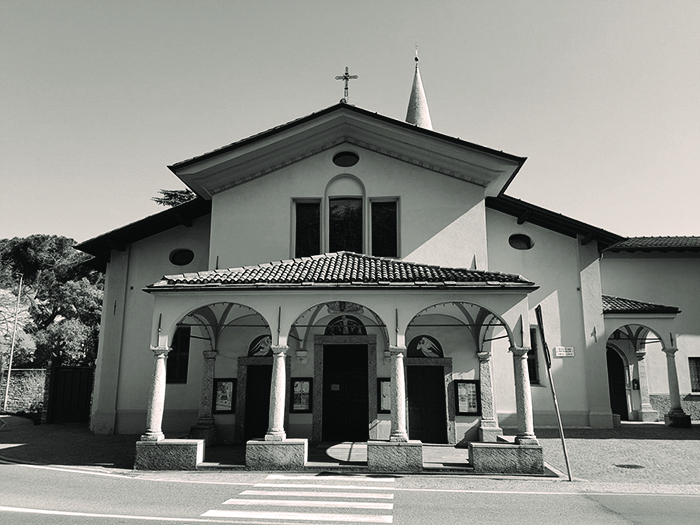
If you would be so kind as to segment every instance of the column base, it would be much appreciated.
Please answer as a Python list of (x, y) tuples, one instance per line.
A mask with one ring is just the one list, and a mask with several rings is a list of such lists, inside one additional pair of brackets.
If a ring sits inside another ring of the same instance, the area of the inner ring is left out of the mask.
[(156, 433), (147, 433), (143, 435), (141, 435), (140, 440), (142, 442), (156, 442), (164, 440), (165, 438), (164, 434), (162, 432)]
[(479, 430), (479, 438), (480, 442), (498, 442), (498, 437), (503, 435), (503, 431), (495, 420), (482, 420)]
[(646, 422), (655, 422), (659, 420), (659, 413), (651, 407), (650, 403), (648, 406), (642, 405), (641, 409), (639, 412), (639, 420)]
[(686, 414), (682, 410), (679, 412), (670, 412), (664, 416), (664, 421), (666, 426), (677, 428), (691, 428), (692, 424), (690, 415)]
[(246, 443), (246, 453), (245, 460), (246, 468), (250, 470), (300, 470), (304, 468), (307, 462), (308, 456), (308, 439), (288, 439), (283, 441), (251, 440)]
[(265, 435), (263, 440), (269, 442), (285, 441), (286, 437), (286, 433), (284, 431), (280, 431), (278, 432), (269, 432)]
[(539, 444), (537, 439), (533, 434), (532, 436), (528, 435), (522, 436), (516, 436), (514, 441), (517, 445), (538, 446)]
[(213, 446), (216, 442), (216, 429), (214, 423), (206, 424), (208, 423), (201, 424), (199, 423), (192, 427), (191, 428), (188, 437), (191, 439), (203, 439), (206, 446)]
[(417, 440), (402, 441), (367, 441), (367, 450), (368, 468), (370, 472), (419, 472), (423, 470), (422, 442)]

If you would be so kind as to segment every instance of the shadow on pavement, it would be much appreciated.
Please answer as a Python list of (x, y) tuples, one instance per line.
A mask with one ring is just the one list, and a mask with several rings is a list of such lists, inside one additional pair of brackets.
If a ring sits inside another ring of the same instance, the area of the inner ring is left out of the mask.
[(134, 464), (135, 444), (139, 437), (138, 435), (111, 435), (101, 436), (92, 434), (86, 424), (68, 424), (34, 425), (30, 420), (14, 416), (2, 415), (0, 419), (0, 457), (15, 461), (47, 465), (96, 466), (106, 468), (132, 469)]

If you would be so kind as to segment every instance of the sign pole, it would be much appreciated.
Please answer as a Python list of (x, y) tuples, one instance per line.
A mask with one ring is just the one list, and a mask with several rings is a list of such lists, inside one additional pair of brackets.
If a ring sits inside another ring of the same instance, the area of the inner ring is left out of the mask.
[(3, 412), (7, 412), (7, 408), (12, 366), (14, 349), (15, 345), (17, 327), (19, 312), (23, 279), (22, 273), (20, 276), (16, 307), (12, 340), (7, 375), (6, 384), (3, 407)]
[(536, 317), (544, 354), (547, 366), (547, 372), (551, 389), (553, 401), (557, 418), (558, 424), (569, 481), (573, 481), (565, 439), (561, 417), (553, 379), (551, 371), (551, 356), (545, 338), (541, 307), (539, 304), (535, 309)]

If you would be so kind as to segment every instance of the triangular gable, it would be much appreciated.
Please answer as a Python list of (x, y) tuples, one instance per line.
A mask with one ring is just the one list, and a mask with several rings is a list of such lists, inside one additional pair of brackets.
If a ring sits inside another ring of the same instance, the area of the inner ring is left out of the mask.
[(175, 164), (169, 167), (185, 184), (203, 198), (210, 199), (215, 194), (341, 144), (345, 143), (375, 152), (484, 187), (486, 195), (496, 195), (503, 192), (526, 159), (464, 141), (353, 106), (342, 103), (204, 154)]

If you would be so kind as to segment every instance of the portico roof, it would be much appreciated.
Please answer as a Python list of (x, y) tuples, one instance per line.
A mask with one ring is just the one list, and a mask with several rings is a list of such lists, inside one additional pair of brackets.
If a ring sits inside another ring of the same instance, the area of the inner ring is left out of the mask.
[(161, 280), (147, 287), (144, 291), (151, 292), (185, 290), (276, 287), (287, 288), (330, 287), (373, 288), (456, 288), (487, 289), (512, 288), (533, 290), (537, 288), (535, 284), (519, 275), (460, 268), (452, 268), (415, 263), (348, 252), (339, 252), (274, 262), (252, 266), (164, 276)]
[(676, 314), (680, 313), (680, 309), (674, 306), (666, 306), (623, 298), (607, 295), (602, 295), (604, 314)]

